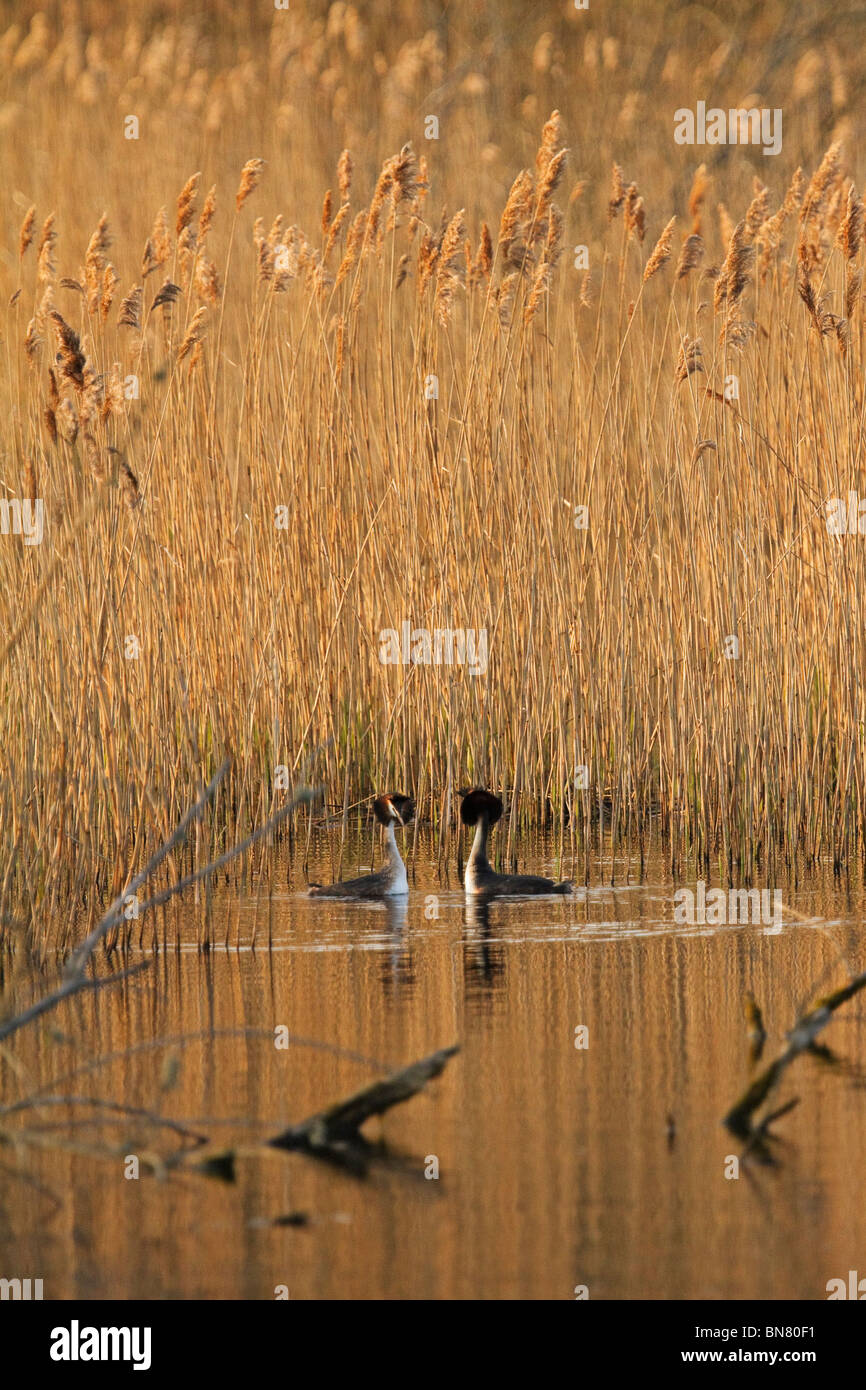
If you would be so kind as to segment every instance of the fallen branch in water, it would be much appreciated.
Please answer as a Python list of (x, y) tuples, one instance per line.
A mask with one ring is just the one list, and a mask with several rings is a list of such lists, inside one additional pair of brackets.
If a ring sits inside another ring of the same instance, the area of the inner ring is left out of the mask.
[[(98, 980), (89, 979), (85, 972), (95, 950), (111, 929), (125, 920), (125, 905), (172, 850), (182, 843), (190, 827), (201, 815), (230, 766), (230, 759), (226, 758), (193, 806), (185, 815), (171, 836), (157, 850), (147, 864), (114, 901), (94, 928), (73, 952), (64, 965), (62, 984), (18, 1014), (0, 1022), (0, 1042), (31, 1021), (52, 1009), (64, 999), (84, 989), (98, 988), (147, 968), (150, 962), (143, 962), (129, 970)], [(280, 822), (300, 805), (319, 799), (322, 794), (320, 789), (301, 787), (279, 811), (243, 841), (207, 865), (139, 905), (138, 916), (152, 909), (193, 884), (211, 875), (273, 830)]]
[(142, 961), (125, 970), (101, 978), (73, 977), (67, 980), (58, 988), (29, 1006), (20, 1013), (7, 1020), (0, 1021), (0, 1041), (4, 1038), (52, 1009), (65, 998), (84, 990), (95, 990), (131, 977), (150, 967), (151, 961)]
[[(360, 1128), (368, 1119), (410, 1099), (443, 1071), (446, 1064), (460, 1049), (455, 1045), (438, 1051), (366, 1087), (269, 1140), (258, 1142), (254, 1147), (232, 1148), (201, 1154), (200, 1149), (209, 1142), (202, 1130), (215, 1121), (198, 1120), (195, 1132), (186, 1121), (172, 1120), (154, 1110), (96, 1097), (80, 1095), (36, 1095), (0, 1109), (0, 1120), (44, 1107), (84, 1107), (100, 1112), (103, 1122), (119, 1123), (139, 1119), (158, 1129), (167, 1129), (185, 1142), (167, 1155), (135, 1144), (135, 1153), (143, 1169), (164, 1180), (172, 1171), (181, 1170), (233, 1183), (237, 1157), (261, 1156), (264, 1148), (304, 1151), (313, 1156), (333, 1162), (359, 1176), (365, 1175), (376, 1148), (361, 1135)], [(130, 1152), (130, 1138), (121, 1144), (98, 1146), (47, 1133), (45, 1128), (13, 1128), (0, 1123), (0, 1144), (22, 1149), (52, 1149), (72, 1154), (114, 1161)], [(388, 1157), (381, 1145), (380, 1156)]]
[(112, 927), (124, 920), (125, 905), (172, 850), (183, 841), (189, 828), (200, 816), (228, 770), (231, 761), (227, 756), (194, 805), (185, 815), (170, 838), (163, 843), (145, 866), (114, 901), (96, 926), (70, 956), (64, 970), (65, 976), (75, 978), (82, 975), (96, 947)]
[[(68, 959), (64, 966), (62, 984), (20, 1013), (0, 1022), (0, 1042), (30, 1022), (52, 1009), (64, 999), (84, 989), (98, 987), (101, 982), (88, 980), (85, 972), (95, 949), (114, 924), (123, 919), (125, 902), (175, 847), (182, 842), (190, 826), (200, 815), (228, 769), (230, 761), (227, 757), (195, 804), (186, 814), (170, 838), (162, 844), (145, 867), (114, 902), (100, 921)], [(107, 977), (104, 983), (110, 983), (131, 973), (127, 971), (118, 975)], [(143, 963), (135, 969), (145, 968), (148, 963)]]
[(359, 1131), (366, 1120), (408, 1100), (424, 1088), (427, 1082), (439, 1075), (447, 1063), (460, 1049), (456, 1045), (440, 1050), (368, 1086), (297, 1125), (292, 1126), (267, 1142), (268, 1146), (289, 1150), (301, 1150), (313, 1156), (334, 1162), (360, 1173), (366, 1171), (370, 1146)]
[(788, 1102), (769, 1113), (756, 1125), (752, 1129), (747, 1141), (744, 1151), (744, 1156), (753, 1151), (757, 1152), (760, 1158), (769, 1162), (771, 1157), (765, 1141), (776, 1137), (770, 1131), (770, 1127), (774, 1122), (793, 1109), (799, 1104), (799, 1097), (794, 1097)]
[(757, 1125), (753, 1124), (753, 1116), (769, 1095), (790, 1063), (803, 1052), (811, 1048), (818, 1033), (830, 1022), (835, 1011), (844, 1003), (866, 986), (866, 972), (857, 976), (845, 986), (815, 1001), (809, 1010), (797, 1022), (788, 1035), (787, 1044), (779, 1054), (755, 1079), (743, 1095), (725, 1116), (723, 1122), (729, 1130), (738, 1137), (749, 1141), (748, 1147), (759, 1149), (768, 1133), (769, 1123), (791, 1108), (793, 1101), (766, 1118)]

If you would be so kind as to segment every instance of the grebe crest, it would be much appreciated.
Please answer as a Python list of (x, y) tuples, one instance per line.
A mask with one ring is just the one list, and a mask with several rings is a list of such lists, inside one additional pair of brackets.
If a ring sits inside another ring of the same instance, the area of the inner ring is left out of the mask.
[(458, 792), (463, 798), (460, 810), (461, 818), (464, 824), (468, 826), (475, 826), (483, 814), (487, 814), (488, 824), (494, 824), (501, 818), (503, 811), (503, 804), (500, 798), (481, 788), (477, 788), (464, 792)]
[(375, 819), (382, 825), (387, 826), (395, 822), (402, 826), (410, 824), (414, 816), (415, 807), (413, 799), (400, 793), (392, 793), (376, 797), (372, 803), (372, 808)]

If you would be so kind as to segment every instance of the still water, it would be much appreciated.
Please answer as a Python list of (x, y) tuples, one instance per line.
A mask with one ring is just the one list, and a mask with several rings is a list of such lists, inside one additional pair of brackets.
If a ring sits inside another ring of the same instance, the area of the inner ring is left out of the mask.
[[(454, 883), (444, 886), (423, 836), (412, 863), (413, 891), (403, 908), (307, 900), (301, 862), (282, 862), (271, 902), (223, 886), (212, 907), (217, 947), (199, 954), (192, 906), (167, 919), (170, 949), (153, 955), (150, 970), (100, 993), (80, 996), (14, 1038), (0, 1066), (0, 1104), (32, 1095), (78, 1097), (80, 1103), (0, 1113), (0, 1128), (27, 1127), (27, 1149), (0, 1146), (0, 1276), (43, 1278), (45, 1298), (272, 1298), (282, 1286), (292, 1299), (573, 1299), (579, 1285), (594, 1299), (823, 1299), (828, 1280), (866, 1269), (865, 994), (846, 1004), (818, 1040), (832, 1051), (802, 1055), (787, 1070), (771, 1103), (800, 1102), (776, 1124), (775, 1167), (742, 1161), (738, 1177), (726, 1176), (743, 1147), (719, 1122), (753, 1076), (743, 998), (751, 990), (764, 1013), (769, 1061), (805, 1003), (864, 968), (862, 884), (812, 874), (784, 894), (783, 927), (681, 925), (674, 921), (674, 888), (659, 857), (649, 859), (642, 881), (619, 862), (614, 889), (599, 880), (572, 899), (511, 900), (472, 910)], [(365, 1128), (388, 1149), (364, 1181), (306, 1156), (262, 1148), (259, 1142), (398, 1067), (455, 1042), (462, 1048), (428, 1089)], [(236, 1150), (233, 1184), (185, 1171), (126, 1178), (129, 1155), (166, 1155), (186, 1140), (156, 1116), (209, 1136), (210, 1150)], [(537, 840), (520, 857), (521, 871), (556, 873), (553, 846)], [(329, 839), (323, 834), (312, 847), (310, 878), (330, 878)], [(369, 836), (350, 843), (345, 876), (369, 865)], [(151, 1118), (88, 1108), (81, 1097), (147, 1110)], [(279, 1027), (288, 1030), (288, 1048), (273, 1043)]]

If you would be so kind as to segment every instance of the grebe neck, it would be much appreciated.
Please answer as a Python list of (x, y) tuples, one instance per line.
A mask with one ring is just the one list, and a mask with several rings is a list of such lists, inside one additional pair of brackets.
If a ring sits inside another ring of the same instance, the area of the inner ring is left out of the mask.
[(477, 868), (490, 868), (487, 856), (487, 844), (489, 829), (489, 819), (487, 813), (482, 813), (478, 821), (468, 863)]
[(383, 851), (384, 863), (391, 868), (402, 864), (402, 858), (396, 840), (395, 826), (392, 822), (383, 827)]
[(408, 893), (408, 882), (407, 873), (396, 841), (395, 826), (393, 822), (383, 827), (383, 867), (389, 885), (385, 891), (389, 895), (401, 895)]

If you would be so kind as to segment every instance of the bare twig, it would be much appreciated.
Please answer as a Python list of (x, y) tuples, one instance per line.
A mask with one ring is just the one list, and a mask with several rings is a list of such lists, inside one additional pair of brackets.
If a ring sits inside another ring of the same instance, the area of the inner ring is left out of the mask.
[(29, 1097), (5, 1108), (2, 1112), (4, 1116), (22, 1112), (27, 1109), (37, 1109), (49, 1106), (87, 1106), (110, 1112), (120, 1118), (126, 1117), (145, 1120), (156, 1126), (169, 1129), (182, 1137), (191, 1139), (197, 1147), (208, 1142), (207, 1136), (190, 1129), (180, 1122), (165, 1117), (145, 1108), (130, 1106), (123, 1103), (97, 1097), (74, 1095), (62, 1096), (39, 1096)]
[[(724, 1118), (723, 1122), (736, 1136), (755, 1142), (757, 1130), (753, 1123), (753, 1115), (769, 1095), (784, 1071), (797, 1056), (811, 1047), (817, 1034), (830, 1022), (835, 1011), (866, 985), (866, 973), (862, 973), (840, 989), (815, 1001), (810, 1010), (800, 1018), (789, 1034), (787, 1044), (779, 1054), (758, 1076)], [(787, 1106), (763, 1122), (763, 1132), (772, 1119), (785, 1112)]]
[(150, 967), (151, 961), (142, 961), (126, 970), (101, 978), (89, 979), (85, 977), (69, 978), (55, 990), (35, 1002), (20, 1013), (0, 1023), (0, 1041), (55, 1007), (64, 999), (83, 990), (96, 990), (131, 977)]
[[(52, 1009), (61, 1001), (85, 988), (98, 988), (130, 975), (147, 966), (147, 961), (130, 970), (98, 980), (88, 980), (84, 973), (94, 951), (112, 927), (124, 919), (123, 906), (172, 850), (183, 841), (189, 828), (200, 816), (230, 766), (230, 759), (226, 758), (194, 805), (185, 815), (171, 836), (158, 849), (144, 868), (115, 900), (96, 926), (70, 956), (64, 968), (64, 981), (59, 987), (18, 1014), (0, 1023), (0, 1042), (31, 1021)], [(294, 793), (290, 801), (265, 824), (240, 843), (206, 866), (140, 905), (139, 914), (153, 908), (190, 885), (210, 875), (269, 833), (295, 808), (318, 797), (321, 792), (305, 788)]]
[(123, 909), (126, 902), (175, 847), (183, 841), (189, 828), (199, 817), (228, 770), (231, 760), (227, 756), (195, 804), (185, 815), (170, 838), (162, 844), (148, 863), (115, 900), (98, 924), (71, 955), (66, 965), (65, 974), (74, 978), (83, 972), (94, 950), (111, 928), (123, 919)]

